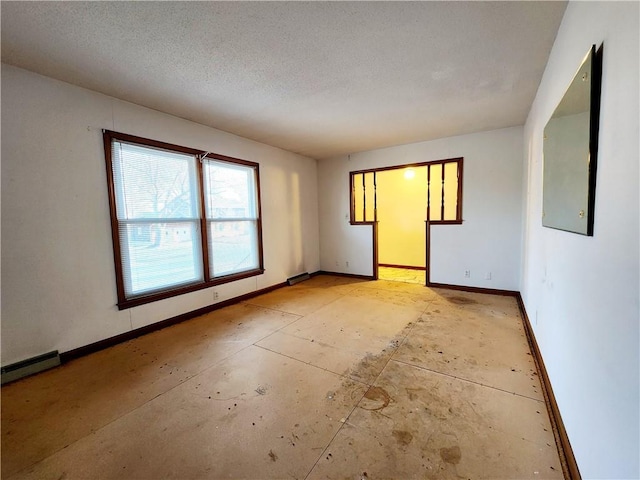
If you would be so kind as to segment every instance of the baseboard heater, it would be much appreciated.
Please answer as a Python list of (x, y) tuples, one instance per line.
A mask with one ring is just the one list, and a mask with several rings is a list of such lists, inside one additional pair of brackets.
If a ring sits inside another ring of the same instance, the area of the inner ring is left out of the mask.
[(292, 277), (288, 279), (287, 280), (288, 285), (293, 285), (309, 279), (310, 279), (310, 274), (307, 272), (300, 274)]
[(60, 357), (57, 350), (51, 352), (27, 359), (1, 368), (1, 383), (2, 385), (19, 379), (60, 365)]

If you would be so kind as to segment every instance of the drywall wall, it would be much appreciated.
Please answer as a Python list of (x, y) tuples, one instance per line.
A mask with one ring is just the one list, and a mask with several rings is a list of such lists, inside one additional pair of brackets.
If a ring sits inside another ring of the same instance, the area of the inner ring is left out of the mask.
[[(640, 478), (639, 455), (639, 360), (639, 143), (639, 2), (569, 2), (524, 132), (527, 179), (525, 183), (526, 217), (524, 240), (522, 294), (578, 465), (583, 478)], [(591, 45), (603, 43), (604, 48), (601, 109), (595, 212), (594, 236), (590, 237), (541, 227), (542, 201), (543, 129)]]
[[(432, 227), (432, 261), (431, 278), (433, 282), (498, 289), (519, 290), (520, 281), (522, 202), (522, 126), (387, 148), (318, 161), (320, 237), (320, 266), (324, 270), (372, 276), (372, 226), (349, 224), (349, 172), (364, 169), (407, 164), (459, 157), (464, 157), (463, 202), (463, 225), (440, 225)], [(472, 273), (468, 279), (464, 277), (465, 269)], [(490, 271), (492, 279), (485, 278)]]
[[(319, 270), (319, 258), (316, 161), (80, 88), (4, 64), (2, 64), (2, 366), (55, 349), (63, 352), (223, 300), (277, 284), (300, 272)], [(102, 134), (103, 128), (251, 160), (260, 164), (265, 271), (262, 275), (118, 312)]]
[(425, 217), (427, 198), (427, 167), (412, 168), (415, 176), (411, 178), (405, 178), (404, 169), (390, 170), (377, 173), (377, 209), (379, 225), (378, 237), (379, 263), (386, 264), (420, 267), (425, 267), (426, 258), (425, 241)]

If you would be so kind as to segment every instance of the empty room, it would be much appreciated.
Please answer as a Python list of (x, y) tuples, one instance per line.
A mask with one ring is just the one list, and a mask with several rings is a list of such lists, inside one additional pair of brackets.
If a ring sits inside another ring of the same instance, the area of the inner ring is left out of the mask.
[(1, 1), (1, 478), (17, 479), (635, 479), (640, 478), (640, 3), (635, 1), (409, 2), (52, 2)]

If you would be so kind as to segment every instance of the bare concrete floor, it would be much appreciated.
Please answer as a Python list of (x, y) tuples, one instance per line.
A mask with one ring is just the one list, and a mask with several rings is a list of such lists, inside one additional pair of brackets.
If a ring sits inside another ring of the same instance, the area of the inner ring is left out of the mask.
[(416, 284), (385, 281), (368, 282), (329, 276), (318, 276), (292, 287), (288, 287), (116, 346), (2, 388), (2, 477), (13, 479), (93, 479), (288, 478), (331, 479), (562, 478), (562, 470), (534, 364), (514, 298), (429, 289)]

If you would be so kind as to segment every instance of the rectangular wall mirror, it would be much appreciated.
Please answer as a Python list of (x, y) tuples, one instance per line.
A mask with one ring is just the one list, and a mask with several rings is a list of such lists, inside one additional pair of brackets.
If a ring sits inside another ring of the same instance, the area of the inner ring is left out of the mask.
[(544, 130), (543, 205), (542, 226), (593, 236), (599, 122), (602, 61), (602, 44), (596, 52), (595, 44), (589, 51)]

